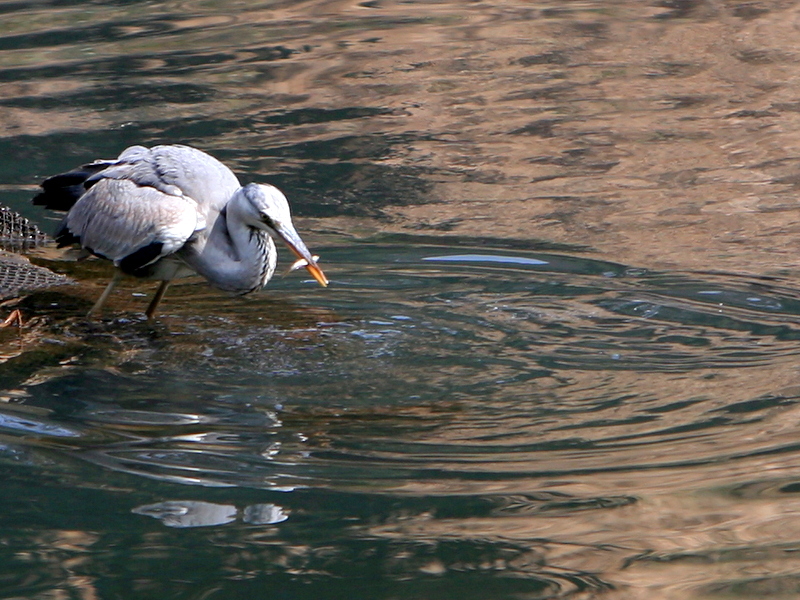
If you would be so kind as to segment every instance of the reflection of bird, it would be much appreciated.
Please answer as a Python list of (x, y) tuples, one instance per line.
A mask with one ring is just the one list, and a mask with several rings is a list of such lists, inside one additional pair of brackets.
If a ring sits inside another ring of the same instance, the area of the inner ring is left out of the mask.
[(119, 269), (89, 314), (99, 311), (123, 273), (162, 281), (146, 312), (150, 319), (173, 278), (199, 273), (217, 288), (237, 294), (246, 294), (262, 288), (273, 275), (277, 260), (275, 244), (268, 232), (275, 232), (301, 260), (315, 280), (325, 287), (328, 281), (293, 226), (287, 200), (277, 188), (269, 185), (250, 184), (242, 187), (234, 174), (218, 160), (195, 148), (178, 145), (161, 145), (149, 149), (141, 146), (128, 147), (116, 160), (101, 160), (45, 180), (33, 202), (54, 210), (69, 211), (55, 234), (60, 247), (76, 243), (88, 252), (113, 261)]

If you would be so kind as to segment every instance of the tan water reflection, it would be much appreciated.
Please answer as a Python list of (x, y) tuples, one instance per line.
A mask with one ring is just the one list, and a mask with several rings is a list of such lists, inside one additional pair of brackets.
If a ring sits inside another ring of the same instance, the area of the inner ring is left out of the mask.
[[(370, 528), (367, 533), (380, 539), (409, 540), (432, 544), (435, 540), (464, 540), (531, 545), (542, 566), (534, 572), (595, 573), (615, 587), (614, 598), (764, 597), (783, 597), (794, 589), (797, 571), (796, 542), (799, 538), (800, 501), (796, 496), (800, 472), (794, 452), (799, 414), (796, 409), (737, 432), (738, 448), (723, 448), (735, 442), (716, 435), (655, 448), (651, 453), (645, 448), (628, 456), (603, 452), (602, 461), (582, 461), (579, 452), (532, 457), (530, 469), (574, 473), (521, 481), (448, 486), (451, 493), (495, 495), (498, 510), (484, 517), (440, 519), (428, 514)], [(605, 467), (619, 468), (627, 462), (677, 463), (703, 459), (704, 452), (719, 453), (711, 464), (671, 468), (654, 468), (616, 473), (603, 472)], [(415, 494), (442, 494), (441, 487), (410, 482), (398, 491)], [(771, 448), (767, 456), (734, 459), (737, 450), (752, 449), (761, 445)], [(577, 498), (587, 501), (582, 511), (569, 503)], [(591, 477), (573, 471), (582, 465), (592, 470)], [(537, 494), (564, 494), (563, 498), (540, 499)], [(599, 429), (593, 433), (611, 436), (620, 432)], [(513, 563), (496, 568), (516, 569)], [(498, 471), (510, 468), (501, 461)], [(513, 493), (527, 488), (527, 495)]]
[[(99, 132), (141, 122), (252, 116), (251, 130), (204, 140), (206, 146), (232, 148), (246, 155), (261, 141), (272, 147), (358, 135), (408, 135), (410, 140), (382, 156), (361, 158), (399, 169), (430, 170), (428, 204), (385, 209), (392, 220), (380, 229), (440, 229), (465, 235), (534, 238), (588, 244), (604, 256), (647, 267), (709, 268), (760, 273), (794, 269), (794, 237), (800, 228), (794, 215), (800, 123), (798, 114), (797, 5), (778, 2), (710, 4), (689, 2), (643, 5), (639, 2), (530, 4), (526, 2), (417, 4), (381, 0), (377, 2), (318, 2), (228, 7), (167, 2), (138, 26), (124, 24), (136, 8), (98, 8), (75, 43), (29, 49), (24, 42), (32, 27), (80, 29), (87, 18), (81, 7), (27, 11), (4, 19), (5, 32), (20, 35), (19, 50), (2, 52), (5, 69), (63, 64), (66, 76), (4, 84), (1, 94), (7, 98), (28, 98), (33, 106), (45, 99), (102, 92), (105, 63), (125, 55), (133, 69), (127, 82), (150, 87), (156, 103), (124, 108), (122, 99), (110, 96), (112, 110), (56, 104), (50, 109), (27, 108), (23, 102), (0, 109), (6, 131), (37, 135), (70, 129)], [(391, 112), (370, 118), (284, 127), (263, 125), (264, 111), (345, 108), (371, 105)], [(247, 164), (265, 173), (286, 167), (270, 159)], [(351, 180), (349, 202), (358, 202), (358, 190), (369, 182)], [(201, 73), (202, 80), (193, 97), (188, 86)], [(345, 220), (339, 227), (350, 233), (356, 225)], [(97, 39), (101, 27), (109, 28), (113, 35)], [(90, 65), (102, 67), (96, 77)], [(200, 61), (204, 68), (186, 68)]]
[[(441, 2), (317, 1), (256, 4), (245, 2), (4, 7), (0, 45), (0, 141), (10, 154), (0, 192), (27, 202), (34, 178), (140, 141), (190, 142), (216, 153), (243, 172), (288, 184), (305, 218), (301, 228), (340, 240), (387, 232), (534, 241), (591, 251), (591, 257), (648, 269), (716, 271), (785, 276), (783, 294), (796, 298), (800, 280), (795, 254), (800, 153), (800, 50), (796, 44), (800, 7), (792, 2)], [(796, 343), (776, 335), (693, 324), (680, 331), (710, 342), (709, 359), (737, 351), (758, 355), (743, 367), (697, 368), (678, 361), (671, 371), (579, 368), (586, 354), (545, 378), (488, 388), (485, 395), (401, 406), (402, 416), (422, 422), (418, 430), (396, 421), (395, 408), (294, 410), (283, 425), (286, 463), (332, 449), (367, 462), (395, 457), (378, 444), (402, 439), (406, 461), (477, 477), (413, 477), (384, 481), (327, 481), (321, 459), (320, 487), (417, 498), (475, 496), (497, 502), (490, 515), (446, 518), (411, 510), (347, 530), (358, 540), (514, 543), (530, 550), (515, 563), (449, 564), (433, 560), (397, 575), (438, 577), (459, 569), (507, 570), (516, 575), (591, 574), (614, 588), (605, 597), (646, 598), (793, 596), (800, 587), (797, 553), (800, 468), (796, 443), (799, 420)], [(537, 308), (537, 328), (567, 323), (576, 329), (614, 316), (603, 305), (566, 301)], [(65, 345), (63, 352), (23, 370), (27, 381), (7, 377), (6, 403), (36, 391), (37, 369), (52, 367), (40, 380), (54, 376), (82, 350)], [(198, 311), (206, 317), (239, 305), (191, 290), (175, 292), (177, 331)], [(467, 372), (460, 364), (409, 374), (383, 360), (379, 376), (445, 388)], [(160, 355), (135, 335), (112, 340), (97, 369), (133, 365), (138, 349)], [(194, 356), (218, 343), (195, 340), (214, 328), (201, 324), (170, 352)], [(471, 339), (476, 343), (493, 339), (511, 361), (539, 359), (501, 346), (514, 336), (497, 327)], [(522, 446), (561, 441), (572, 435), (598, 447), (523, 452)], [(753, 416), (724, 409), (771, 397), (786, 398)], [(519, 363), (495, 363), (480, 374), (484, 382), (506, 380)], [(536, 493), (586, 501), (586, 511), (545, 503)], [(220, 450), (209, 440), (180, 439), (177, 449)], [(270, 541), (286, 555), (312, 554), (308, 547)], [(299, 311), (279, 323), (287, 329), (310, 327)], [(233, 315), (215, 330), (257, 325)], [(151, 439), (167, 445), (177, 433), (155, 428)], [(228, 554), (230, 564), (249, 561), (250, 547)], [(541, 404), (565, 410), (548, 417), (530, 415)], [(731, 420), (720, 426), (692, 429), (719, 414)], [(86, 548), (95, 544), (95, 535), (69, 531)], [(315, 322), (336, 323), (333, 311), (317, 310)], [(793, 317), (781, 314), (761, 323), (775, 328)], [(96, 594), (69, 572), (70, 588)], [(630, 398), (598, 410), (598, 398)], [(19, 340), (11, 339), (7, 356), (21, 356)], [(681, 327), (656, 321), (665, 337)], [(482, 442), (495, 456), (465, 448)], [(377, 422), (388, 433), (382, 438), (369, 429)], [(649, 408), (658, 418), (638, 420)], [(141, 443), (152, 441), (141, 425)]]

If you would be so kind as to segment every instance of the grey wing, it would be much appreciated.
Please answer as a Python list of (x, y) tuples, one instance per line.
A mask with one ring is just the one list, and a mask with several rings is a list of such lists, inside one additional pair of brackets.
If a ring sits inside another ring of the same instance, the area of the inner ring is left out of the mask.
[(90, 177), (87, 181), (87, 186), (93, 186), (94, 182), (106, 179), (123, 179), (131, 181), (140, 186), (151, 187), (169, 195), (188, 195), (197, 202), (199, 209), (210, 222), (227, 203), (233, 194), (240, 186), (238, 179), (224, 164), (206, 153), (192, 147), (179, 145), (161, 145), (150, 149), (140, 146), (129, 147), (119, 156), (115, 164)]
[(128, 179), (114, 179), (102, 178), (87, 191), (70, 210), (62, 225), (82, 246), (91, 252), (111, 260), (125, 272), (135, 274), (148, 266), (180, 249), (196, 231), (202, 230), (205, 226), (205, 220), (194, 200), (187, 195), (165, 193), (154, 187), (140, 186)]

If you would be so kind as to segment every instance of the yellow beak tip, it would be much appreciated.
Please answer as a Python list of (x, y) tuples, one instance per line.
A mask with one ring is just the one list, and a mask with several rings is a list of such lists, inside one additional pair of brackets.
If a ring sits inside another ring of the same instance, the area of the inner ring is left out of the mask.
[(309, 272), (319, 284), (323, 287), (327, 287), (329, 283), (328, 279), (324, 274), (321, 269), (315, 265), (309, 265), (306, 267)]

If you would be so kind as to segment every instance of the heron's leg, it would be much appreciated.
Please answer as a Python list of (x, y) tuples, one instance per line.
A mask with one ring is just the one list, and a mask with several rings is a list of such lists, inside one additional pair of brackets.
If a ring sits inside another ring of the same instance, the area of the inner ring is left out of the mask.
[(170, 283), (169, 279), (162, 281), (145, 313), (148, 320), (152, 320), (156, 309), (158, 305), (163, 298)]
[(116, 270), (111, 280), (99, 298), (90, 310), (87, 316), (91, 317), (100, 311), (113, 290), (122, 277), (122, 271)]

